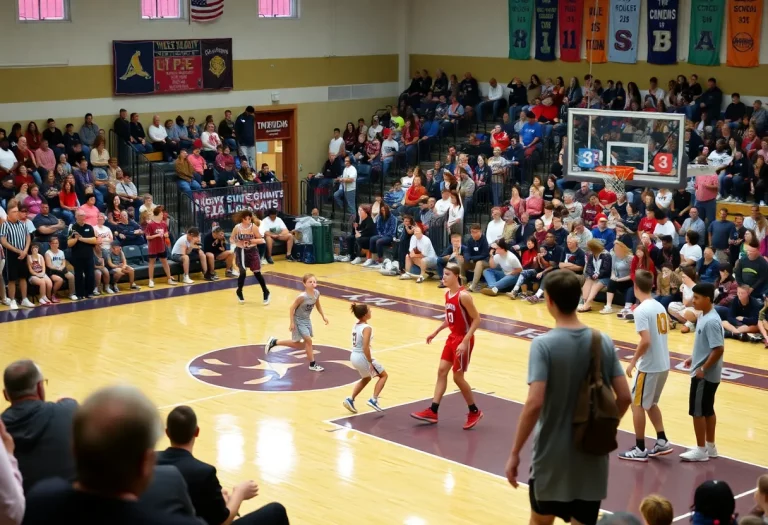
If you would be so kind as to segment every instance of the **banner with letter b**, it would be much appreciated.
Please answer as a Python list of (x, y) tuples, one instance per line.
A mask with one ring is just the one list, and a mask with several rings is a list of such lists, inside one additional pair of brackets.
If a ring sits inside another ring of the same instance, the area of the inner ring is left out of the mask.
[(692, 0), (691, 11), (691, 21), (689, 42), (688, 61), (691, 64), (706, 66), (715, 66), (720, 64), (720, 52), (722, 28), (724, 17), (725, 0)]
[(653, 64), (660, 64), (664, 65), (677, 63), (678, 17), (678, 0), (648, 0), (647, 41), (648, 50), (647, 57), (647, 62)]

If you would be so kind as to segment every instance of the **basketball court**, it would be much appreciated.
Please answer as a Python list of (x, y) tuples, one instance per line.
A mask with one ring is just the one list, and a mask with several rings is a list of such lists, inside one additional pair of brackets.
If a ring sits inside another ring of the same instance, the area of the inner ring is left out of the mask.
[[(383, 277), (376, 271), (345, 264), (307, 266), (279, 261), (264, 274), (272, 291), (272, 304), (262, 307), (259, 287), (249, 278), (244, 306), (236, 303), (233, 279), (187, 286), (166, 287), (31, 310), (0, 311), (3, 363), (29, 356), (41, 365), (51, 400), (66, 396), (82, 399), (97, 386), (126, 381), (143, 389), (158, 406), (163, 418), (174, 405), (187, 404), (196, 410), (202, 430), (194, 452), (203, 460), (215, 464), (224, 486), (252, 477), (260, 483), (260, 497), (243, 505), (245, 511), (274, 500), (286, 505), (292, 522), (314, 524), (407, 524), (526, 523), (529, 510), (527, 488), (511, 489), (502, 474), (526, 391), (529, 340), (553, 326), (544, 305), (474, 295), (482, 320), (468, 377), (486, 417), (471, 431), (460, 430), (467, 408), (449, 386), (438, 426), (427, 426), (409, 417), (409, 412), (426, 407), (432, 393), (443, 337), (428, 346), (424, 338), (442, 321), (443, 293), (432, 280), (421, 284)], [(609, 497), (603, 503), (604, 511), (636, 510), (642, 497), (656, 490), (672, 500), (678, 519), (686, 519), (695, 486), (707, 478), (726, 479), (738, 496), (737, 509), (742, 513), (751, 506), (755, 479), (767, 463), (768, 426), (761, 415), (768, 401), (768, 353), (759, 346), (729, 340), (726, 348), (724, 381), (718, 393), (718, 447), (723, 457), (703, 464), (681, 464), (676, 453), (645, 464), (612, 460)], [(358, 376), (348, 363), (354, 319), (348, 308), (354, 300), (372, 305), (373, 353), (391, 375), (380, 402), (386, 411), (377, 414), (358, 400), (359, 415), (351, 416), (341, 405)], [(326, 372), (309, 372), (302, 353), (280, 348), (266, 357), (262, 348), (269, 335), (287, 336), (289, 307), (301, 286), (302, 273), (315, 271), (329, 326), (314, 318), (316, 357)], [(693, 442), (693, 428), (687, 413), (688, 377), (680, 365), (691, 349), (692, 337), (672, 331), (669, 344), (676, 372), (671, 374), (661, 401), (667, 432), (677, 452)], [(586, 323), (612, 335), (625, 363), (636, 340), (632, 324), (595, 313), (582, 315)], [(621, 447), (631, 444), (632, 418), (623, 418)], [(529, 452), (521, 469), (521, 481), (525, 481)]]

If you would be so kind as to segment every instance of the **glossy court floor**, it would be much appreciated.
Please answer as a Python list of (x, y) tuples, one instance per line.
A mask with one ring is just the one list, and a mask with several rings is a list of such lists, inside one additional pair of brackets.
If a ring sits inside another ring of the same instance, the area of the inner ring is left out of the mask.
[[(486, 416), (472, 432), (460, 430), (466, 408), (451, 388), (441, 408), (439, 425), (426, 427), (407, 416), (413, 409), (425, 407), (431, 395), (443, 337), (428, 346), (424, 339), (441, 322), (443, 295), (435, 280), (421, 284), (380, 276), (377, 272), (341, 263), (313, 266), (280, 261), (265, 268), (273, 303), (262, 307), (260, 290), (249, 277), (245, 306), (235, 301), (233, 280), (175, 288), (161, 287), (76, 303), (14, 312), (0, 310), (0, 352), (3, 364), (26, 356), (38, 362), (49, 381), (49, 398), (70, 396), (81, 399), (98, 386), (119, 382), (134, 383), (152, 397), (163, 417), (174, 405), (187, 404), (197, 410), (201, 431), (195, 452), (199, 458), (216, 465), (225, 486), (250, 477), (260, 483), (260, 496), (242, 507), (245, 511), (274, 500), (284, 503), (294, 524), (470, 524), (527, 523), (529, 510), (527, 488), (513, 490), (501, 475), (527, 388), (526, 379), (529, 339), (553, 326), (545, 307), (499, 297), (473, 296), (483, 317), (468, 378)], [(659, 491), (672, 500), (678, 520), (686, 520), (695, 486), (707, 478), (726, 479), (738, 496), (737, 507), (742, 513), (750, 509), (755, 480), (767, 464), (768, 351), (760, 345), (727, 341), (725, 357), (727, 369), (717, 397), (719, 459), (703, 464), (681, 464), (676, 453), (646, 464), (612, 461), (609, 498), (602, 503), (605, 511), (636, 510), (643, 495)], [(351, 300), (373, 304), (374, 354), (390, 373), (390, 379), (380, 401), (387, 410), (379, 415), (364, 405), (371, 387), (357, 400), (361, 413), (353, 417), (340, 405), (358, 376), (347, 364), (354, 320), (348, 309)], [(327, 326), (313, 313), (318, 360), (327, 370), (321, 374), (309, 372), (301, 355), (285, 349), (265, 357), (262, 346), (269, 335), (288, 337), (287, 312), (307, 271), (314, 271), (320, 280), (321, 302), (331, 323)], [(694, 442), (691, 421), (687, 414), (688, 376), (680, 371), (671, 375), (661, 401), (668, 438), (681, 448)], [(585, 322), (612, 335), (625, 362), (636, 341), (633, 325), (595, 312), (582, 316)], [(692, 338), (674, 331), (669, 340), (675, 367), (690, 353)], [(631, 433), (621, 433), (622, 448), (633, 443)], [(627, 432), (633, 429), (629, 415), (620, 427)]]

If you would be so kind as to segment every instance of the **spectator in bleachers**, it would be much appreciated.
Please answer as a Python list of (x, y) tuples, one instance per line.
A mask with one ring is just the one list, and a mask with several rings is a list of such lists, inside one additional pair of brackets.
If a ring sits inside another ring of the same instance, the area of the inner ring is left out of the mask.
[(174, 145), (168, 141), (168, 133), (166, 127), (162, 124), (158, 115), (154, 115), (151, 124), (147, 130), (147, 135), (148, 141), (151, 146), (151, 151), (154, 151), (163, 153), (163, 160), (168, 161), (173, 161)]
[(523, 269), (519, 259), (509, 249), (507, 242), (503, 239), (490, 246), (489, 268), (482, 272), (488, 286), (481, 291), (484, 295), (495, 296), (500, 292), (504, 292), (512, 289), (516, 283)]
[(509, 90), (509, 95), (508, 99), (509, 103), (509, 109), (508, 114), (511, 121), (515, 121), (524, 107), (528, 105), (528, 99), (526, 87), (518, 77), (514, 77), (507, 86)]
[(706, 244), (707, 227), (703, 220), (699, 216), (699, 212), (697, 207), (690, 207), (688, 211), (689, 215), (683, 222), (678, 231), (679, 238), (684, 239), (686, 235), (689, 231), (695, 231), (699, 236), (699, 244), (702, 245)]
[(346, 150), (344, 146), (344, 141), (338, 128), (333, 129), (333, 136), (329, 143), (327, 169), (330, 169), (333, 175), (337, 177), (340, 176), (344, 169), (344, 159), (346, 156)]
[[(112, 231), (109, 227), (105, 225), (106, 217), (103, 213), (99, 213), (96, 226), (94, 224), (94, 232), (99, 241), (99, 245), (100, 251), (105, 252), (109, 251), (111, 244), (114, 240)], [(117, 214), (117, 221), (111, 221), (114, 225), (119, 221), (121, 212), (118, 209)]]
[(22, 127), (20, 123), (17, 122), (12, 125), (11, 132), (9, 133), (7, 138), (9, 142), (11, 149), (15, 152), (20, 138), (23, 137), (23, 132)]
[(68, 523), (84, 523), (102, 521), (113, 523), (143, 523), (148, 525), (171, 524), (200, 524), (196, 519), (178, 517), (147, 509), (136, 501), (151, 481), (155, 459), (153, 449), (160, 434), (156, 409), (146, 397), (134, 388), (121, 386), (102, 389), (91, 395), (78, 410), (74, 419), (72, 437), (77, 483), (72, 485), (63, 480), (52, 480), (41, 484), (28, 494), (28, 507), (24, 522), (33, 525), (60, 521)]
[(752, 240), (748, 245), (745, 241), (745, 248), (746, 256), (739, 259), (734, 269), (734, 275), (736, 280), (739, 285), (745, 284), (750, 287), (750, 294), (754, 297), (761, 297), (765, 291), (768, 280), (768, 262), (760, 255), (759, 246), (756, 240)]
[(224, 143), (228, 144), (232, 152), (237, 150), (236, 132), (235, 129), (235, 123), (232, 119), (232, 114), (231, 110), (225, 110), (224, 115), (224, 119), (220, 121), (218, 128), (218, 133)]
[(119, 196), (115, 195), (110, 198), (106, 204), (106, 214), (109, 225), (111, 228), (119, 222), (120, 213), (123, 208), (123, 204)]
[(339, 185), (333, 196), (337, 206), (341, 211), (346, 210), (349, 215), (354, 215), (356, 203), (356, 188), (357, 172), (356, 168), (352, 165), (351, 158), (348, 156), (344, 158), (344, 168), (341, 176), (337, 178)]
[[(408, 252), (405, 258), (405, 272), (399, 277), (402, 281), (416, 277), (416, 283), (421, 283), (427, 278), (435, 272), (437, 261), (437, 256), (430, 238), (423, 234), (422, 230), (419, 226), (415, 226), (407, 248)], [(410, 273), (415, 265), (420, 271), (418, 275)]]
[(30, 284), (38, 288), (39, 300), (40, 305), (45, 305), (53, 302), (59, 302), (57, 298), (56, 301), (50, 300), (53, 296), (52, 292), (53, 284), (46, 272), (45, 261), (44, 257), (40, 252), (40, 245), (36, 243), (31, 243), (30, 253), (26, 257), (27, 270), (29, 275), (28, 279)]
[(57, 127), (54, 119), (49, 118), (47, 121), (47, 128), (42, 133), (42, 138), (48, 141), (49, 145), (54, 151), (56, 158), (59, 158), (61, 155), (66, 153), (66, 148), (64, 144), (63, 135), (61, 131)]
[(682, 283), (680, 286), (681, 302), (671, 302), (668, 307), (668, 312), (673, 319), (685, 324), (681, 329), (681, 333), (687, 333), (694, 329), (696, 321), (703, 313), (693, 307), (693, 288), (696, 283), (696, 271), (691, 267), (683, 267), (681, 270)]
[(235, 160), (228, 145), (224, 144), (217, 147), (217, 155), (214, 163), (216, 176), (216, 185), (220, 187), (239, 185), (239, 181), (237, 177), (236, 165)]
[(631, 267), (633, 258), (632, 249), (620, 241), (616, 241), (611, 254), (611, 275), (607, 286), (605, 307), (599, 312), (602, 314), (613, 314), (613, 309), (612, 305), (614, 297), (617, 292), (624, 295), (625, 301), (624, 307), (620, 313), (627, 314), (631, 312), (631, 308), (634, 301), (634, 295), (629, 291), (633, 284), (631, 272)]
[(587, 247), (588, 251), (585, 272), (585, 279), (582, 289), (582, 304), (577, 308), (577, 312), (587, 312), (592, 310), (592, 303), (601, 289), (609, 285), (612, 272), (612, 257), (601, 242), (595, 239), (590, 239), (587, 243)]
[(34, 184), (30, 184), (28, 191), (28, 195), (24, 199), (22, 203), (28, 210), (28, 217), (31, 221), (38, 213), (39, 215), (42, 202), (38, 186)]
[(446, 226), (449, 232), (453, 233), (456, 232), (460, 233), (463, 232), (463, 221), (465, 213), (465, 208), (462, 204), (462, 200), (457, 192), (453, 191), (450, 196), (451, 200), (451, 206), (448, 211), (448, 218), (446, 222)]
[(202, 133), (200, 139), (202, 147), (202, 155), (206, 160), (207, 162), (212, 163), (215, 161), (219, 146), (222, 146), (222, 141), (215, 129), (216, 127), (212, 121), (206, 124), (205, 129)]
[(762, 307), (756, 298), (750, 296), (751, 290), (749, 286), (743, 284), (738, 286), (736, 299), (731, 302), (727, 318), (722, 323), (725, 338), (732, 338), (747, 342), (748, 341), (761, 342), (763, 338), (759, 335), (758, 318)]
[(133, 220), (129, 219), (127, 211), (123, 210), (120, 214), (120, 222), (115, 227), (115, 232), (114, 236), (116, 240), (119, 240), (122, 246), (126, 246), (130, 245), (135, 246), (140, 246), (146, 243), (144, 232), (139, 224)]
[(265, 183), (278, 182), (278, 179), (275, 174), (270, 168), (268, 163), (262, 163), (261, 168), (258, 174), (258, 177), (261, 183)]
[[(146, 135), (143, 126), (139, 120), (139, 113), (131, 113), (130, 118), (129, 130), (130, 134), (130, 144), (140, 153), (151, 153), (153, 150), (151, 145), (146, 141)], [(122, 110), (121, 115), (122, 117)]]
[(225, 261), (225, 273), (226, 277), (239, 277), (239, 272), (235, 267), (233, 270), (234, 256), (234, 252), (230, 250), (226, 238), (224, 231), (220, 226), (215, 226), (212, 231), (203, 238), (203, 250), (210, 264), (212, 280), (219, 280), (215, 272), (215, 261)]
[(72, 183), (70, 180), (64, 180), (61, 186), (61, 190), (58, 195), (59, 208), (59, 212), (67, 225), (71, 225), (74, 221), (74, 215), (79, 205), (78, 198)]
[[(18, 143), (15, 152), (19, 167), (24, 166), (30, 177), (32, 177), (33, 181), (39, 185), (42, 181), (41, 177), (37, 170), (38, 168), (34, 153), (28, 146), (26, 137), (22, 137), (18, 139)], [(17, 169), (17, 173), (21, 171), (21, 169)]]
[(75, 474), (71, 451), (71, 431), (73, 415), (77, 407), (76, 401), (66, 398), (62, 399), (55, 403), (45, 401), (47, 381), (32, 360), (19, 360), (7, 366), (4, 372), (4, 396), (11, 404), (2, 414), (2, 420), (15, 445), (15, 454), (23, 480), (24, 491), (28, 493), (31, 488), (40, 481), (48, 478), (57, 477), (72, 480)]
[(77, 211), (82, 213), (85, 218), (85, 222), (94, 227), (97, 223), (97, 219), (100, 212), (99, 208), (96, 205), (97, 199), (95, 193), (86, 193), (84, 203), (79, 207)]
[(88, 168), (88, 163), (86, 159), (81, 159), (78, 165), (73, 171), (77, 184), (76, 191), (79, 197), (84, 201), (86, 193), (90, 191), (95, 194), (96, 202), (99, 207), (104, 206), (104, 199), (107, 192), (106, 180), (97, 181), (93, 174)]
[(608, 227), (608, 218), (603, 214), (601, 213), (596, 216), (595, 225), (592, 230), (592, 238), (601, 242), (608, 251), (612, 250), (616, 236), (614, 230)]
[(180, 191), (192, 199), (192, 192), (201, 190), (202, 187), (198, 179), (203, 174), (196, 171), (201, 168), (199, 165), (197, 169), (192, 164), (193, 159), (198, 165), (200, 161), (205, 162), (199, 154), (200, 149), (196, 143), (193, 155), (189, 156), (185, 150), (181, 150), (179, 156), (175, 162), (175, 170), (177, 178), (177, 184)]
[(67, 226), (64, 221), (51, 214), (50, 213), (50, 207), (47, 201), (42, 201), (40, 207), (40, 213), (35, 216), (33, 223), (35, 229), (34, 240), (38, 242), (50, 242), (54, 237), (62, 236)]
[(125, 208), (133, 207), (137, 211), (143, 203), (143, 200), (139, 198), (137, 189), (135, 185), (132, 181), (132, 174), (128, 172), (124, 172), (122, 178), (115, 186), (115, 195), (119, 197), (121, 206)]
[(30, 150), (34, 151), (38, 149), (40, 145), (42, 137), (37, 127), (37, 125), (33, 120), (28, 123), (27, 129), (24, 135), (26, 139)]
[(487, 96), (481, 97), (482, 101), (478, 102), (475, 109), (477, 119), (480, 123), (484, 122), (484, 112), (489, 106), (492, 110), (492, 121), (496, 121), (500, 115), (506, 108), (506, 101), (504, 97), (504, 88), (499, 84), (495, 78), (491, 78), (489, 82), (489, 87)]
[(644, 498), (641, 503), (639, 509), (646, 525), (671, 525), (674, 517), (674, 512), (671, 504), (665, 497), (653, 494)]
[(345, 129), (342, 135), (342, 139), (344, 140), (345, 148), (347, 151), (351, 151), (357, 141), (359, 134), (354, 126), (353, 122), (349, 121), (346, 125)]
[(362, 264), (365, 266), (380, 268), (384, 260), (384, 249), (392, 244), (396, 234), (397, 222), (388, 205), (383, 203), (380, 207), (380, 212), (375, 221), (376, 233), (370, 238), (368, 259)]
[(728, 213), (728, 209), (722, 208), (719, 212), (720, 218), (709, 223), (708, 231), (709, 239), (708, 244), (714, 248), (717, 259), (721, 262), (728, 262), (730, 256), (729, 251), (730, 247), (737, 241), (738, 234), (735, 224), (727, 219)]
[(110, 157), (107, 165), (106, 170), (109, 182), (116, 183), (122, 180), (123, 174), (123, 170), (119, 167), (118, 163), (118, 159), (114, 157)]
[(47, 140), (43, 139), (39, 147), (35, 152), (35, 157), (41, 179), (45, 179), (48, 172), (54, 171), (56, 166), (56, 157), (53, 150), (49, 148), (49, 144)]
[(58, 303), (57, 293), (62, 286), (66, 283), (68, 286), (70, 300), (75, 301), (79, 299), (75, 294), (75, 285), (74, 274), (67, 269), (66, 263), (65, 254), (60, 248), (60, 242), (58, 237), (53, 237), (50, 241), (50, 249), (45, 252), (46, 271), (53, 284), (52, 297), (52, 302)]
[(180, 150), (185, 149), (191, 149), (193, 142), (189, 136), (188, 130), (185, 124), (182, 116), (178, 115), (170, 128), (166, 126), (169, 139), (170, 139), (177, 144)]
[[(292, 249), (294, 241), (293, 237), (282, 219), (278, 217), (276, 208), (268, 209), (265, 217), (261, 222), (259, 226), (260, 231), (265, 240), (266, 248), (266, 254), (265, 261), (269, 264), (273, 264), (272, 253), (275, 241), (281, 241), (286, 243), (286, 261), (293, 261), (292, 254)], [(366, 250), (368, 246), (366, 243), (364, 247)], [(370, 212), (370, 208), (368, 208), (368, 213)]]
[(463, 80), (459, 83), (458, 92), (458, 97), (462, 105), (475, 107), (480, 100), (480, 92), (477, 80), (472, 75), (470, 72), (465, 72)]
[(84, 145), (91, 147), (96, 147), (94, 145), (96, 138), (100, 136), (100, 130), (98, 125), (93, 122), (93, 117), (91, 113), (87, 113), (84, 118), (84, 122), (79, 131), (79, 135)]
[(186, 406), (178, 406), (169, 413), (166, 423), (166, 433), (172, 446), (157, 454), (157, 464), (162, 465), (171, 465), (176, 467), (185, 479), (191, 500), (199, 520), (208, 525), (227, 525), (234, 523), (273, 525), (288, 525), (288, 519), (285, 508), (280, 503), (271, 503), (240, 518), (238, 513), (242, 502), (252, 499), (258, 495), (258, 487), (255, 482), (249, 480), (239, 484), (230, 492), (223, 489), (220, 484), (214, 466), (204, 463), (193, 456), (194, 447), (200, 431), (194, 411)]
[[(85, 156), (88, 160), (90, 153), (90, 147), (83, 145), (79, 134), (74, 131), (74, 124), (68, 123), (65, 127), (65, 132), (63, 136), (63, 141), (67, 153), (70, 158), (74, 158), (73, 154)], [(79, 156), (74, 160), (79, 162)]]
[[(119, 116), (115, 120), (113, 124), (113, 128), (118, 137), (127, 142), (133, 146), (134, 140), (131, 136), (130, 127), (127, 110), (121, 108), (119, 111)], [(51, 125), (51, 120), (49, 120), (49, 128)], [(55, 142), (49, 140), (52, 144)]]

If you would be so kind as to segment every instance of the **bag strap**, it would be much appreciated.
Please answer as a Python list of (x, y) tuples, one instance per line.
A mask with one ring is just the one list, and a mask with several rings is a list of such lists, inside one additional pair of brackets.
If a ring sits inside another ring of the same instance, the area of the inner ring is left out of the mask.
[(602, 336), (598, 330), (592, 328), (590, 370), (590, 383), (594, 384), (599, 387), (602, 387), (603, 379), (601, 369)]

